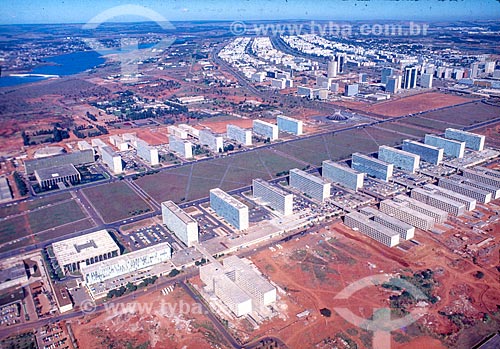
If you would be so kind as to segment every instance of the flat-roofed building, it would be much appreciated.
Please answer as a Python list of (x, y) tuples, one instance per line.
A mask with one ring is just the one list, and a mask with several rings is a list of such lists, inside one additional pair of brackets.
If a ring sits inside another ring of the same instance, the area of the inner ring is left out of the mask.
[(109, 139), (110, 143), (114, 146), (120, 151), (125, 151), (129, 149), (129, 143), (125, 141), (124, 141), (122, 137), (118, 135), (113, 135), (109, 137)]
[(297, 169), (291, 169), (289, 177), (290, 179), (290, 186), (300, 191), (310, 197), (319, 201), (323, 201), (330, 196), (331, 188), (331, 184), (321, 178), (315, 176), (304, 171)]
[(362, 172), (379, 179), (386, 181), (386, 182), (392, 177), (393, 173), (394, 165), (372, 157), (370, 157), (360, 153), (352, 153), (351, 167), (357, 171)]
[(282, 131), (296, 135), (302, 135), (303, 131), (303, 122), (300, 120), (296, 119), (286, 116), (282, 115), (278, 115), (277, 118), (277, 124), (279, 131)]
[(398, 202), (390, 200), (383, 200), (380, 204), (380, 211), (390, 216), (392, 216), (415, 227), (426, 231), (431, 230), (434, 226), (435, 219), (410, 208), (408, 202)]
[(485, 167), (481, 166), (477, 166), (473, 168), (475, 170), (493, 177), (500, 178), (500, 171)]
[(26, 269), (24, 263), (21, 261), (12, 266), (5, 268), (0, 268), (0, 290), (5, 290), (9, 288), (19, 286), (27, 283), (28, 279)]
[(195, 138), (199, 138), (199, 130), (190, 125), (184, 124), (180, 124), (179, 123), (178, 128), (187, 132), (188, 134), (189, 135)]
[(171, 135), (169, 137), (169, 149), (173, 152), (177, 154), (186, 159), (189, 159), (193, 157), (193, 144), (189, 141), (185, 139), (178, 138), (177, 136)]
[(251, 130), (242, 128), (235, 125), (229, 124), (228, 124), (226, 130), (227, 128), (227, 138), (234, 140), (244, 145), (251, 145), (252, 143), (252, 132)]
[(399, 233), (400, 235), (400, 239), (409, 240), (413, 238), (415, 233), (415, 227), (409, 224), (399, 220), (380, 211), (372, 207), (365, 207), (360, 210), (360, 213), (365, 214), (373, 220)]
[(206, 286), (206, 290), (213, 293), (238, 317), (248, 314), (252, 312), (252, 300), (251, 296), (238, 286), (229, 275), (234, 274), (228, 271), (218, 263), (210, 263), (200, 267), (200, 279)]
[(476, 205), (476, 199), (469, 197), (441, 187), (431, 184), (426, 184), (423, 188), (434, 191), (440, 195), (458, 202), (464, 204), (467, 211), (471, 211), (475, 209)]
[(391, 247), (396, 246), (399, 242), (400, 233), (391, 229), (379, 223), (369, 219), (367, 215), (354, 211), (347, 214), (344, 219), (344, 224), (354, 230), (357, 230), (363, 234), (368, 236), (373, 239), (387, 246)]
[(443, 160), (444, 150), (441, 148), (426, 144), (410, 140), (404, 140), (402, 150), (406, 151), (420, 156), (420, 159), (427, 162), (435, 165), (439, 165)]
[(93, 148), (97, 148), (99, 152), (102, 147), (104, 147), (108, 146), (105, 142), (98, 138), (95, 138), (91, 140), (91, 143)]
[(222, 217), (230, 224), (238, 230), (243, 230), (249, 228), (249, 211), (247, 206), (219, 188), (210, 189), (210, 206), (218, 215)]
[(120, 255), (120, 249), (107, 230), (99, 230), (94, 232), (57, 242), (52, 244), (53, 251), (59, 265), (63, 270), (72, 271), (80, 270), (81, 266), (93, 264)]
[(167, 128), (169, 135), (172, 135), (181, 139), (187, 139), (188, 135), (188, 132), (176, 126), (172, 125), (171, 125)]
[(454, 175), (449, 177), (447, 177), (458, 182), (463, 183), (469, 186), (483, 190), (491, 193), (492, 195), (492, 200), (500, 198), (500, 188), (483, 183), (477, 181), (473, 179), (458, 175)]
[(55, 186), (59, 183), (66, 183), (76, 184), (80, 182), (81, 176), (77, 169), (72, 164), (68, 164), (50, 168), (44, 168), (35, 170), (35, 176), (40, 187), (47, 188)]
[(154, 166), (159, 164), (159, 154), (157, 149), (152, 147), (146, 142), (138, 138), (137, 143), (137, 155), (147, 162), (151, 165)]
[(253, 193), (254, 198), (258, 198), (270, 206), (273, 210), (277, 211), (283, 215), (289, 215), (293, 213), (293, 194), (288, 193), (281, 189), (272, 185), (269, 183), (261, 179), (253, 179), (252, 183)]
[(438, 192), (424, 188), (414, 188), (411, 192), (411, 197), (414, 199), (426, 204), (437, 208), (445, 211), (455, 216), (460, 216), (464, 214), (466, 210), (465, 204), (459, 202), (440, 195)]
[(446, 178), (441, 178), (438, 183), (439, 187), (441, 187), (475, 199), (481, 203), (489, 203), (492, 198), (492, 193), (472, 186), (465, 182), (462, 182)]
[(473, 180), (480, 183), (483, 183), (496, 188), (500, 188), (500, 178), (491, 175), (486, 172), (474, 169), (462, 169), (463, 177)]
[(189, 247), (198, 242), (198, 222), (194, 219), (172, 201), (161, 202), (163, 224), (177, 236), (185, 245)]
[(325, 160), (322, 164), (322, 176), (327, 179), (340, 184), (346, 187), (356, 191), (363, 187), (364, 178), (365, 174), (356, 170), (350, 168), (337, 163), (330, 160)]
[(12, 200), (12, 194), (8, 181), (6, 177), (0, 177), (0, 203)]
[(443, 210), (424, 203), (416, 200), (404, 194), (401, 194), (396, 196), (393, 200), (396, 201), (400, 201), (407, 202), (409, 207), (414, 210), (433, 218), (436, 223), (444, 223), (448, 216), (447, 212)]
[(465, 150), (465, 142), (458, 141), (445, 138), (434, 135), (426, 134), (424, 142), (426, 144), (441, 148), (443, 148), (443, 152), (447, 155), (456, 158), (463, 158)]
[(473, 150), (480, 151), (484, 149), (485, 140), (485, 136), (469, 132), (451, 128), (447, 128), (445, 131), (445, 138), (466, 142), (465, 147)]
[(252, 297), (252, 303), (257, 306), (268, 306), (275, 302), (277, 297), (276, 288), (259, 273), (249, 264), (247, 259), (242, 259), (236, 256), (229, 256), (223, 260), (223, 265), (226, 270), (234, 270), (234, 282), (248, 294)]
[(272, 141), (278, 139), (279, 135), (279, 131), (277, 125), (260, 120), (253, 120), (253, 132), (258, 135), (268, 138)]
[(25, 160), (24, 162), (26, 174), (30, 175), (34, 174), (34, 171), (45, 168), (50, 168), (59, 166), (63, 165), (72, 164), (76, 166), (81, 165), (93, 163), (95, 160), (94, 155), (94, 151), (91, 149), (86, 149), (88, 150), (77, 151), (67, 154), (62, 154), (41, 158), (29, 160)]
[(100, 283), (113, 278), (134, 272), (140, 271), (161, 263), (167, 262), (171, 258), (172, 250), (168, 242), (164, 242), (158, 244), (134, 251), (89, 265), (83, 265), (80, 270), (82, 274), (84, 282), (88, 286)]
[(77, 146), (79, 150), (93, 150), (92, 146), (86, 141), (82, 140), (77, 142)]
[(211, 151), (216, 153), (218, 152), (222, 152), (223, 150), (223, 137), (214, 134), (210, 131), (205, 129), (206, 130), (200, 130), (199, 133), (199, 140), (202, 145), (206, 145)]
[(121, 155), (120, 155), (114, 151), (111, 147), (107, 146), (106, 147), (102, 147), (100, 152), (102, 159), (102, 160), (110, 169), (114, 174), (122, 173), (123, 172), (122, 161)]
[(388, 146), (383, 145), (379, 147), (378, 155), (378, 159), (386, 162), (394, 164), (395, 167), (414, 173), (419, 167), (420, 157), (419, 155), (414, 154)]

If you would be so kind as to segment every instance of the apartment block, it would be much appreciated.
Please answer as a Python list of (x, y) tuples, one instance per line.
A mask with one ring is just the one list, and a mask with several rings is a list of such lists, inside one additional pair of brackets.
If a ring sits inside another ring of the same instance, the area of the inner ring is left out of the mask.
[(380, 203), (380, 211), (388, 215), (392, 216), (417, 228), (428, 231), (434, 227), (435, 219), (410, 208), (408, 202), (398, 202), (390, 200), (385, 200)]
[(463, 158), (465, 150), (465, 142), (458, 141), (445, 138), (434, 135), (426, 134), (424, 142), (426, 144), (440, 148), (443, 148), (444, 154), (456, 158)]
[(466, 210), (465, 204), (458, 202), (440, 195), (436, 192), (423, 188), (414, 188), (411, 192), (411, 197), (414, 199), (426, 204), (447, 212), (455, 216), (460, 216), (464, 214)]
[(429, 205), (411, 198), (403, 194), (395, 196), (394, 201), (398, 201), (407, 202), (409, 207), (410, 208), (434, 219), (436, 223), (444, 223), (448, 216), (447, 212), (445, 211)]
[(492, 198), (492, 194), (489, 192), (469, 185), (469, 184), (450, 179), (446, 178), (441, 178), (438, 183), (439, 187), (443, 187), (444, 188), (458, 193), (475, 199), (481, 203), (489, 203)]
[(227, 127), (227, 138), (234, 140), (244, 145), (251, 145), (252, 143), (252, 131), (250, 130), (241, 128), (235, 125), (228, 124)]
[(399, 233), (379, 223), (369, 219), (369, 217), (359, 212), (354, 211), (347, 214), (344, 219), (344, 224), (354, 230), (356, 230), (385, 245), (391, 247), (396, 246), (399, 242)]
[(409, 224), (399, 220), (376, 209), (372, 207), (364, 207), (359, 212), (366, 215), (376, 222), (381, 224), (399, 233), (400, 235), (400, 239), (409, 240), (413, 238), (415, 233), (415, 227)]
[(485, 136), (476, 134), (469, 132), (451, 128), (447, 128), (445, 131), (445, 138), (466, 142), (466, 148), (469, 148), (473, 150), (480, 151), (484, 149), (485, 140)]
[(185, 245), (189, 247), (198, 242), (198, 222), (194, 219), (172, 201), (161, 202), (163, 224), (177, 236)]
[(189, 159), (193, 157), (193, 144), (189, 141), (185, 139), (178, 138), (178, 137), (174, 135), (170, 135), (169, 138), (169, 148), (172, 152), (176, 153), (182, 157), (182, 158)]
[(277, 125), (279, 130), (282, 131), (296, 135), (302, 135), (303, 131), (303, 121), (299, 120), (289, 117), (282, 115), (278, 115), (277, 118)]
[(272, 141), (278, 139), (279, 135), (279, 133), (278, 126), (264, 121), (258, 120), (253, 120), (253, 131), (254, 133), (263, 137), (268, 138)]
[(444, 153), (444, 149), (440, 148), (430, 145), (410, 140), (404, 140), (402, 150), (406, 151), (420, 156), (420, 159), (431, 164), (438, 165), (442, 162)]
[(476, 199), (469, 197), (441, 187), (431, 184), (426, 184), (423, 188), (436, 193), (442, 196), (453, 200), (454, 201), (464, 204), (467, 211), (471, 211), (475, 209), (476, 205)]

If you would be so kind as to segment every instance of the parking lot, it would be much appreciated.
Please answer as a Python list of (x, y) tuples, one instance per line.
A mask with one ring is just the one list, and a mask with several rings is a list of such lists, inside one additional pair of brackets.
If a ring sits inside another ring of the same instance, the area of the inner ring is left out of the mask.
[(169, 242), (174, 249), (175, 238), (161, 225), (152, 225), (143, 227), (132, 232), (125, 236), (129, 243), (131, 247), (135, 250), (141, 249), (147, 247), (163, 242)]

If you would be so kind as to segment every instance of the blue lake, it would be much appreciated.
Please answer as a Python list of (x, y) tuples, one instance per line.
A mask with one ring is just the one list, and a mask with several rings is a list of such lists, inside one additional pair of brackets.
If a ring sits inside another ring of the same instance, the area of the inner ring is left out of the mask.
[[(45, 61), (51, 65), (45, 65), (36, 67), (29, 73), (38, 74), (43, 74), (65, 76), (76, 74), (92, 68), (105, 62), (105, 59), (98, 53), (94, 51), (87, 51), (83, 52), (78, 52), (56, 56), (46, 58)], [(27, 77), (3, 76), (0, 79), (0, 87), (12, 86), (43, 80), (47, 78), (41, 77)]]

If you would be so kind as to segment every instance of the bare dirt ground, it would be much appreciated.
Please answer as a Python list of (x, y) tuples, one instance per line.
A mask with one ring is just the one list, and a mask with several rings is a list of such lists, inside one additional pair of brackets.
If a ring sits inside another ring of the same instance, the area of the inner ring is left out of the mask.
[(418, 113), (434, 109), (455, 105), (469, 101), (472, 99), (457, 96), (434, 92), (429, 92), (402, 98), (395, 100), (390, 100), (372, 105), (367, 105), (362, 109), (368, 112), (372, 112), (384, 116), (393, 117)]
[[(355, 293), (347, 300), (333, 299), (343, 288), (365, 277), (384, 273), (409, 275), (428, 269), (432, 270), (434, 286), (432, 293), (438, 301), (434, 304), (427, 302), (424, 314), (416, 323), (401, 330), (392, 332), (392, 348), (466, 348), (494, 329), (495, 323), (488, 319), (486, 329), (462, 337), (463, 332), (483, 324), (484, 314), (498, 316), (496, 304), (500, 304), (500, 286), (497, 281), (498, 273), (491, 265), (476, 265), (471, 259), (463, 258), (453, 252), (446, 244), (455, 231), (450, 231), (438, 236), (418, 230), (416, 239), (420, 242), (419, 246), (406, 242), (407, 252), (397, 248), (390, 249), (346, 227), (340, 223), (335, 223), (328, 231), (324, 230), (315, 235), (310, 235), (281, 244), (285, 248), (274, 251), (265, 250), (252, 257), (252, 261), (287, 294), (279, 293), (286, 305), (287, 320), (276, 319), (262, 325), (260, 329), (250, 333), (242, 326), (242, 334), (253, 337), (273, 334), (283, 340), (291, 348), (332, 348), (324, 343), (339, 343), (339, 338), (347, 337), (361, 348), (371, 347), (371, 334), (351, 324), (335, 313), (334, 307), (346, 307), (355, 314), (366, 319), (372, 315), (373, 308), (389, 307), (389, 296), (398, 293), (379, 287), (368, 287)], [(318, 311), (325, 307), (332, 311), (332, 317), (324, 317)], [(309, 309), (310, 315), (304, 319), (298, 319), (296, 314)], [(493, 257), (498, 251), (498, 246), (489, 250)], [(478, 270), (484, 274), (480, 280), (476, 275)], [(494, 228), (493, 232), (498, 239), (500, 231)]]
[(197, 125), (207, 127), (211, 129), (215, 133), (226, 133), (227, 125), (230, 124), (238, 126), (242, 128), (247, 128), (251, 129), (253, 124), (253, 119), (234, 118), (229, 120), (223, 121), (211, 121), (210, 119), (202, 121)]
[(175, 288), (173, 292), (164, 297), (159, 290), (150, 295), (139, 297), (130, 303), (120, 303), (125, 304), (122, 308), (117, 306), (112, 310), (108, 310), (97, 314), (89, 315), (72, 322), (74, 334), (80, 348), (153, 348), (158, 349), (169, 348), (173, 349), (190, 348), (204, 349), (217, 347), (222, 348), (226, 347), (218, 332), (214, 328), (206, 316), (201, 313), (199, 306), (180, 288)]

